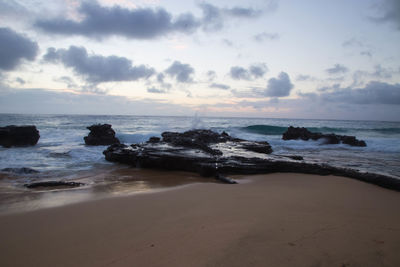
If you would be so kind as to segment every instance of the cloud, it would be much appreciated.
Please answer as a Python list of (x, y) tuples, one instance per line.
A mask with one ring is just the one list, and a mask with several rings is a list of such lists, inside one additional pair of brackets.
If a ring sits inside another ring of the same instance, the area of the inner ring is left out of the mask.
[(258, 42), (262, 42), (270, 40), (276, 40), (280, 38), (279, 34), (277, 33), (271, 33), (264, 32), (257, 34), (253, 36), (253, 39)]
[(325, 70), (328, 74), (332, 75), (337, 74), (343, 74), (348, 72), (349, 70), (348, 68), (343, 65), (339, 64), (335, 64), (334, 66)]
[(163, 89), (159, 89), (154, 87), (149, 87), (151, 88), (147, 88), (147, 92), (151, 93), (162, 94), (167, 93), (167, 90)]
[(294, 87), (290, 80), (290, 78), (288, 74), (284, 72), (281, 72), (278, 76), (278, 78), (272, 78), (268, 80), (268, 82), (266, 90), (264, 91), (264, 95), (270, 97), (282, 97), (289, 96), (290, 92), (293, 88)]
[(24, 85), (26, 83), (25, 80), (19, 77), (18, 77), (14, 80), (21, 85)]
[(230, 86), (225, 84), (213, 83), (210, 85), (210, 88), (214, 88), (226, 90), (230, 89)]
[(326, 102), (335, 102), (355, 104), (377, 104), (396, 105), (400, 105), (400, 84), (391, 84), (375, 81), (371, 81), (363, 88), (338, 88), (331, 92), (321, 93), (320, 96), (321, 99)]
[(232, 66), (230, 70), (230, 75), (233, 79), (238, 80), (249, 80), (251, 79), (250, 74), (248, 70), (242, 67), (238, 66)]
[(250, 8), (241, 7), (225, 8), (220, 8), (209, 3), (203, 2), (198, 5), (203, 11), (202, 24), (203, 30), (208, 31), (214, 31), (221, 30), (224, 26), (227, 19), (236, 18), (246, 18), (246, 19), (259, 17), (262, 13), (262, 10)]
[(255, 78), (260, 78), (264, 76), (264, 75), (268, 70), (267, 65), (264, 63), (257, 63), (259, 64), (254, 64), (249, 67), (250, 74)]
[(264, 76), (264, 75), (268, 70), (267, 65), (264, 63), (256, 63), (249, 66), (249, 69), (244, 68), (239, 66), (235, 66), (231, 67), (230, 71), (230, 75), (233, 79), (238, 80), (250, 80), (260, 78)]
[(67, 86), (67, 88), (74, 89), (78, 87), (76, 83), (75, 83), (71, 77), (65, 76), (63, 76), (55, 79), (53, 79), (57, 82), (65, 83)]
[(303, 75), (301, 74), (296, 77), (296, 81), (315, 81), (316, 79), (316, 78), (309, 75)]
[(377, 23), (390, 23), (394, 24), (397, 30), (400, 30), (400, 1), (396, 0), (385, 0), (381, 3), (380, 8), (381, 14), (377, 16), (371, 18), (371, 20)]
[(194, 114), (194, 110), (183, 105), (173, 104), (158, 100), (151, 99), (133, 100), (123, 96), (114, 96), (105, 94), (79, 93), (63, 92), (39, 89), (14, 89), (6, 91), (2, 91), (0, 86), (0, 113), (15, 113), (38, 114), (95, 114), (102, 115), (106, 114), (111, 115), (130, 115), (134, 114), (139, 115), (181, 115), (186, 116), (189, 114)]
[(372, 58), (372, 52), (370, 51), (362, 51), (361, 50), (360, 55), (370, 57), (368, 58)]
[(97, 83), (115, 81), (135, 81), (141, 79), (146, 79), (155, 74), (155, 70), (144, 65), (134, 66), (132, 65), (132, 61), (124, 57), (113, 56), (89, 55), (84, 47), (69, 46), (69, 49), (61, 49), (49, 48), (43, 58), (44, 62), (61, 63), (66, 67), (71, 68), (77, 74), (81, 76), (89, 82), (96, 84)]
[(353, 75), (353, 84), (350, 86), (359, 86), (364, 84), (364, 82), (365, 78), (370, 79), (376, 79), (383, 80), (392, 78), (392, 76), (400, 73), (400, 70), (394, 70), (390, 68), (387, 68), (383, 67), (379, 64), (377, 64), (372, 71), (365, 71), (359, 70), (354, 72)]
[(179, 61), (174, 61), (172, 65), (165, 70), (165, 74), (166, 73), (172, 77), (174, 77), (178, 82), (185, 83), (192, 83), (194, 79), (190, 76), (195, 73), (194, 72), (194, 68), (192, 67), (188, 64), (184, 64)]
[(9, 71), (14, 69), (20, 64), (22, 60), (27, 60), (32, 61), (36, 58), (39, 49), (37, 43), (22, 35), (17, 33), (9, 28), (0, 28), (0, 42), (1, 46), (0, 51), (0, 69), (2, 70)]
[(228, 39), (224, 38), (226, 39), (222, 39), (222, 43), (227, 46), (229, 47), (233, 47), (233, 42)]
[(205, 2), (198, 4), (202, 11), (202, 18), (197, 18), (191, 13), (185, 13), (175, 16), (163, 8), (152, 9), (150, 8), (139, 8), (131, 9), (115, 5), (113, 6), (102, 6), (96, 1), (83, 1), (78, 9), (81, 20), (66, 19), (62, 17), (47, 19), (38, 19), (35, 23), (36, 27), (48, 33), (64, 35), (81, 35), (87, 37), (100, 39), (104, 37), (117, 36), (122, 36), (134, 39), (153, 39), (173, 33), (191, 34), (201, 28), (206, 31), (214, 31), (222, 29), (226, 21), (233, 18), (242, 19), (254, 18), (259, 16), (263, 12), (260, 10), (236, 6), (231, 8), (221, 8)]
[(136, 39), (151, 39), (165, 35), (171, 32), (176, 32), (191, 33), (199, 27), (199, 23), (191, 13), (182, 14), (174, 18), (169, 12), (162, 8), (155, 9), (145, 8), (137, 8), (132, 10), (118, 6), (107, 7), (101, 6), (95, 1), (84, 1), (81, 5), (79, 10), (83, 17), (82, 21), (77, 21), (61, 18), (57, 18), (46, 20), (37, 20), (35, 26), (47, 32), (56, 34), (71, 35), (80, 35), (97, 38), (101, 37), (118, 35)]
[(214, 81), (216, 79), (217, 75), (215, 71), (211, 70), (209, 70), (206, 74), (209, 82)]

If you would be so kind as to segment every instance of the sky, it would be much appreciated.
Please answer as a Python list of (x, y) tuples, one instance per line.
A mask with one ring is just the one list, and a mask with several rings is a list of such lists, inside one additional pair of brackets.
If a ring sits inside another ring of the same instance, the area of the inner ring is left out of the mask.
[(400, 121), (400, 0), (264, 0), (231, 1), (125, 0), (100, 0), (94, 1), (72, 0), (0, 0), (0, 113), (57, 114), (79, 114), (205, 116), (326, 119)]

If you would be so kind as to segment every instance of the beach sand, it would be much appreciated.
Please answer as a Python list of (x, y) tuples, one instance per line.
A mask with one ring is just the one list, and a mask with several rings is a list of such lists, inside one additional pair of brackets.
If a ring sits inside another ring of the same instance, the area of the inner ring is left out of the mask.
[(248, 176), (237, 185), (207, 183), (187, 185), (176, 189), (153, 193), (138, 194), (126, 197), (116, 197), (21, 213), (0, 216), (0, 266), (241, 266), (394, 266), (400, 266), (400, 193), (347, 178), (298, 174), (272, 174), (266, 175)]

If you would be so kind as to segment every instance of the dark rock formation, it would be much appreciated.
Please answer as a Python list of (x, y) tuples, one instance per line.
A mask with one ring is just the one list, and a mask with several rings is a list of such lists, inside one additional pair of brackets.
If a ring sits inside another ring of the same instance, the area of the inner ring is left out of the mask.
[(58, 188), (56, 189), (67, 188), (72, 188), (82, 186), (86, 184), (82, 183), (76, 182), (58, 181), (47, 181), (43, 182), (37, 182), (23, 185), (26, 187), (30, 189), (39, 189), (44, 188), (51, 189)]
[(183, 133), (162, 133), (163, 139), (156, 143), (135, 144), (131, 145), (115, 144), (107, 148), (103, 153), (108, 161), (123, 163), (142, 168), (149, 168), (167, 170), (176, 170), (196, 172), (205, 177), (213, 177), (222, 182), (234, 183), (232, 179), (227, 180), (225, 175), (234, 174), (263, 174), (279, 172), (290, 172), (325, 175), (336, 175), (348, 177), (375, 184), (384, 187), (400, 191), (400, 179), (378, 174), (364, 173), (354, 170), (304, 162), (300, 156), (282, 156), (252, 151), (265, 151), (260, 148), (249, 151), (244, 144), (255, 146), (265, 147), (268, 143), (264, 142), (252, 142), (233, 138), (225, 133), (220, 134), (205, 130), (196, 130)]
[(0, 127), (0, 145), (8, 148), (14, 146), (18, 147), (23, 146), (31, 146), (36, 145), (40, 137), (39, 132), (35, 126), (17, 126), (11, 125), (4, 127)]
[(6, 172), (18, 174), (30, 174), (39, 173), (39, 171), (29, 168), (23, 167), (21, 168), (7, 168), (1, 169), (2, 172)]
[(115, 136), (115, 131), (112, 129), (110, 124), (96, 124), (98, 125), (93, 125), (89, 127), (86, 128), (90, 130), (89, 136), (84, 137), (85, 143), (87, 145), (94, 145), (92, 146), (101, 145), (106, 145), (119, 144), (120, 142)]
[(303, 127), (296, 127), (290, 126), (287, 131), (283, 133), (282, 140), (295, 140), (300, 139), (305, 141), (312, 140), (316, 140), (323, 139), (325, 144), (337, 144), (341, 143), (346, 144), (353, 146), (365, 147), (366, 145), (365, 141), (356, 139), (356, 137), (352, 136), (341, 135), (337, 135), (333, 133), (331, 134), (324, 134), (317, 132), (318, 133), (311, 132), (307, 129)]

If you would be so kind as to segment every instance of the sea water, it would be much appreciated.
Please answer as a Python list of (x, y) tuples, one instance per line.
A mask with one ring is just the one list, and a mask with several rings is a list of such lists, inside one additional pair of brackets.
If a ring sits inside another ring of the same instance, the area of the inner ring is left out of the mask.
[[(52, 177), (58, 177), (64, 179), (73, 178), (77, 172), (92, 170), (113, 165), (105, 160), (102, 153), (107, 146), (85, 146), (83, 137), (88, 135), (89, 131), (86, 127), (94, 124), (105, 123), (111, 124), (121, 142), (128, 144), (146, 142), (151, 136), (160, 136), (163, 131), (174, 131), (181, 132), (192, 129), (209, 129), (219, 132), (224, 131), (235, 137), (251, 140), (268, 141), (271, 145), (275, 154), (303, 156), (306, 162), (326, 163), (340, 167), (349, 167), (363, 171), (380, 173), (400, 178), (400, 122), (365, 121), (325, 120), (249, 118), (186, 117), (121, 116), (59, 115), (36, 115), (0, 114), (0, 126), (13, 125), (35, 125), (40, 133), (40, 138), (36, 146), (15, 148), (6, 148), (0, 147), (0, 169), (29, 167), (38, 171), (47, 179), (50, 173)], [(326, 145), (318, 141), (282, 140), (282, 135), (289, 126), (305, 127), (314, 132), (331, 133), (342, 135), (353, 135), (367, 143), (367, 147), (353, 147), (341, 144), (337, 145)]]
[[(167, 131), (183, 132), (192, 129), (210, 129), (220, 133), (224, 131), (234, 137), (257, 141), (269, 141), (276, 155), (296, 155), (303, 156), (305, 162), (325, 164), (356, 169), (365, 172), (380, 173), (400, 179), (400, 122), (363, 121), (319, 120), (250, 118), (181, 117), (127, 116), (51, 115), (34, 115), (0, 114), (0, 126), (15, 125), (35, 125), (40, 133), (40, 138), (36, 146), (6, 148), (0, 147), (0, 214), (51, 207), (118, 194), (128, 194), (152, 191), (162, 188), (207, 180), (190, 173), (168, 175), (161, 171), (139, 170), (106, 161), (102, 153), (108, 146), (86, 146), (83, 138), (89, 134), (88, 125), (110, 123), (121, 142), (127, 144), (146, 142), (152, 136), (160, 137), (162, 132)], [(353, 135), (367, 143), (367, 147), (353, 147), (346, 145), (328, 145), (318, 141), (282, 140), (282, 135), (289, 126), (306, 127), (311, 131), (344, 135)], [(30, 190), (24, 187), (25, 183), (45, 181), (50, 180), (82, 181), (86, 186), (73, 190), (58, 189), (48, 190)], [(25, 168), (37, 170), (35, 174), (11, 174), (1, 171), (5, 168)]]

